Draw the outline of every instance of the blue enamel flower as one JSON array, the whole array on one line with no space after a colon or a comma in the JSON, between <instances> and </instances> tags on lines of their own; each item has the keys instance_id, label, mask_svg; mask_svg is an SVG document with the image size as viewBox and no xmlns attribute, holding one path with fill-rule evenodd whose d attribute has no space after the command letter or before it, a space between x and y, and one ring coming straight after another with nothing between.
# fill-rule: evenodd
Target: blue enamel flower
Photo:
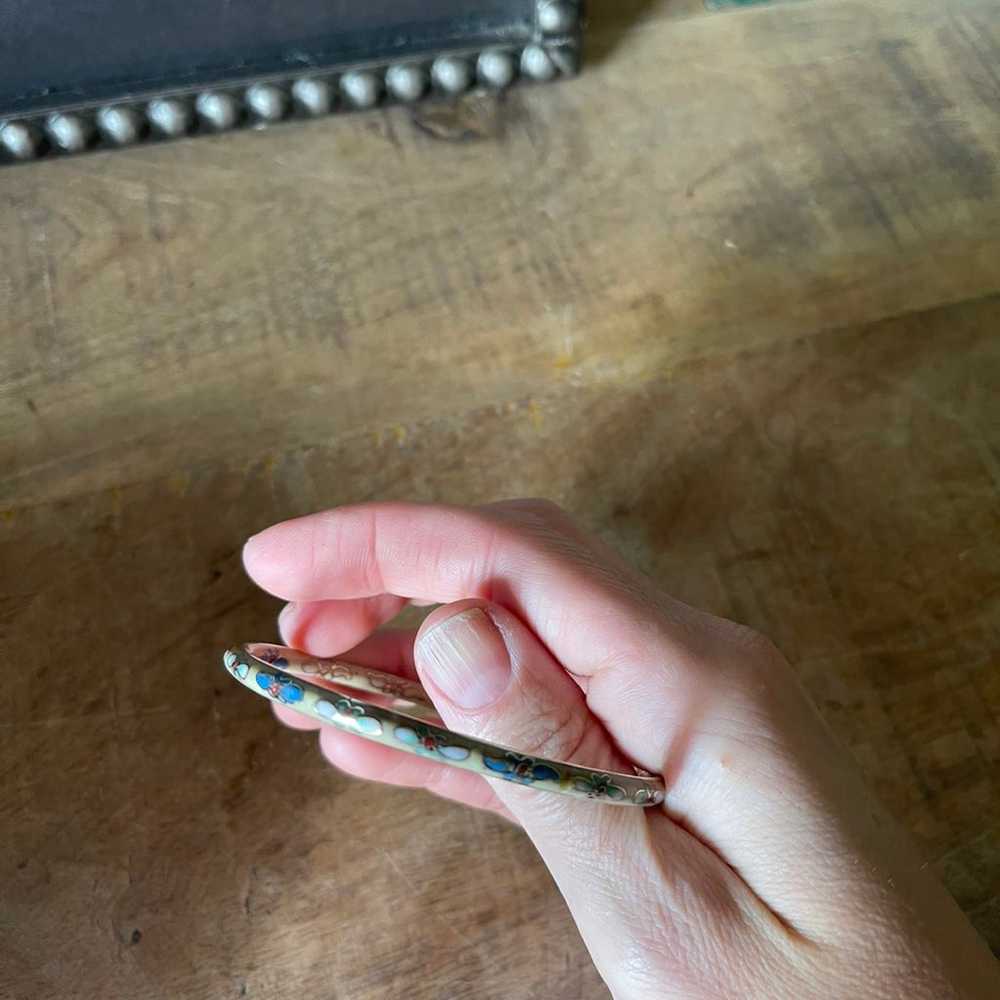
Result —
<instances>
[{"instance_id":1,"label":"blue enamel flower","mask_svg":"<svg viewBox=\"0 0 1000 1000\"><path fill-rule=\"evenodd\" d=\"M274 699L286 704L294 704L302 701L304 697L304 689L289 678L258 672L256 676L256 683Z\"/></svg>"},{"instance_id":2,"label":"blue enamel flower","mask_svg":"<svg viewBox=\"0 0 1000 1000\"><path fill-rule=\"evenodd\" d=\"M236 677L240 680L245 680L249 672L249 666L245 663L240 661L236 655L231 650L227 650L224 654L224 663L227 669Z\"/></svg>"},{"instance_id":3,"label":"blue enamel flower","mask_svg":"<svg viewBox=\"0 0 1000 1000\"><path fill-rule=\"evenodd\" d=\"M260 659L270 664L279 668L284 668L290 666L287 658L283 656L275 650L271 649L266 649L258 654Z\"/></svg>"},{"instance_id":4,"label":"blue enamel flower","mask_svg":"<svg viewBox=\"0 0 1000 1000\"><path fill-rule=\"evenodd\" d=\"M547 764L537 762L532 758L513 753L508 753L502 758L495 758L484 755L483 759L485 766L499 777L509 781L529 785L536 781L548 780L557 782L560 778L559 772Z\"/></svg>"}]
</instances>

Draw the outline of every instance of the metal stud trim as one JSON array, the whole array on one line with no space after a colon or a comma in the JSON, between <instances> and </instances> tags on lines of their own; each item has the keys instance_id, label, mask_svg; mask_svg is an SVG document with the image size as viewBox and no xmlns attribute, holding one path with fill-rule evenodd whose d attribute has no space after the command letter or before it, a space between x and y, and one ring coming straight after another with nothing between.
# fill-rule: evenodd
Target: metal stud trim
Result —
<instances>
[{"instance_id":1,"label":"metal stud trim","mask_svg":"<svg viewBox=\"0 0 1000 1000\"><path fill-rule=\"evenodd\" d=\"M539 0L536 10L535 40L521 48L492 48L480 51L446 53L433 58L306 75L288 76L198 90L161 93L123 103L100 106L75 106L0 122L0 165L92 150L158 142L193 135L222 132L248 126L261 127L289 119L318 117L335 112L370 109L384 103L410 103L428 95L454 97L476 86L494 90L505 89L520 79L544 82L577 72L583 5L577 0Z\"/></svg>"},{"instance_id":2,"label":"metal stud trim","mask_svg":"<svg viewBox=\"0 0 1000 1000\"><path fill-rule=\"evenodd\" d=\"M568 35L575 31L579 28L582 15L581 6L577 0L538 0L536 15L538 29L545 35Z\"/></svg>"}]
</instances>

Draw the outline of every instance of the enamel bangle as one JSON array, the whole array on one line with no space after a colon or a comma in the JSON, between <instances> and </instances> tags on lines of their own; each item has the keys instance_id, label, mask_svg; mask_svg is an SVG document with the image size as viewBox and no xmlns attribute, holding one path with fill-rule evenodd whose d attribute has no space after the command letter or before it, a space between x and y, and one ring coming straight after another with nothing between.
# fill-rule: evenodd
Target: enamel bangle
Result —
<instances>
[{"instance_id":1,"label":"enamel bangle","mask_svg":"<svg viewBox=\"0 0 1000 1000\"><path fill-rule=\"evenodd\" d=\"M422 686L395 675L333 659L320 659L287 647L264 643L248 643L225 651L223 659L227 671L251 691L313 719L386 746L495 779L503 780L545 791L585 798L608 804L647 807L664 802L663 781L638 769L632 774L602 771L580 765L528 756L510 748L455 733L446 729Z\"/></svg>"}]
</instances>

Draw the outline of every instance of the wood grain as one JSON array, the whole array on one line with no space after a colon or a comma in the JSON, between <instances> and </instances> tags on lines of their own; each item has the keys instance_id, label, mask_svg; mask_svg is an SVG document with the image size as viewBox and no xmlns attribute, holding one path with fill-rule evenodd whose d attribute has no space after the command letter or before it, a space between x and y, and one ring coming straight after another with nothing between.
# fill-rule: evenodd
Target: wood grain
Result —
<instances>
[{"instance_id":1,"label":"wood grain","mask_svg":"<svg viewBox=\"0 0 1000 1000\"><path fill-rule=\"evenodd\" d=\"M586 998L606 995L548 876L516 830L411 792L362 786L326 768L309 737L276 728L265 706L227 681L216 661L226 642L271 635L274 604L247 585L238 562L241 540L267 523L311 509L375 496L468 501L541 493L563 502L679 596L766 630L794 661L818 704L994 948L1000 948L1000 404L1000 96L998 0L817 0L699 17L696 3L595 4L594 66L573 83L412 112L402 110L7 170L0 177L0 634L13 662L0 702L0 997L27 998Z\"/></svg>"}]
</instances>

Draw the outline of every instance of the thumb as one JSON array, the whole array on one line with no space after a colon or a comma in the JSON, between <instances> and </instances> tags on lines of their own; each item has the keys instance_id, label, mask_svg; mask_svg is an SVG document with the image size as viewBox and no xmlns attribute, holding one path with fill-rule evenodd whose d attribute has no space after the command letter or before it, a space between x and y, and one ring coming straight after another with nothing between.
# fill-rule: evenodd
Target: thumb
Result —
<instances>
[{"instance_id":1,"label":"thumb","mask_svg":"<svg viewBox=\"0 0 1000 1000\"><path fill-rule=\"evenodd\" d=\"M633 996L644 971L662 976L666 962L681 983L701 976L705 957L720 940L734 944L733 934L721 933L722 926L754 909L755 897L720 859L656 808L614 807L522 787L512 781L494 780L496 794L527 831L560 888L600 971L611 988ZM512 747L531 756L570 761L604 770L630 772L631 766L587 707L583 692L534 635L508 610L479 601L467 601L437 609L425 622L414 645L415 664L426 689L446 724L457 731ZM695 968L684 956L701 956Z\"/></svg>"},{"instance_id":2,"label":"thumb","mask_svg":"<svg viewBox=\"0 0 1000 1000\"><path fill-rule=\"evenodd\" d=\"M571 761L604 770L632 771L630 763L615 747L600 723L589 712L581 690L532 633L507 610L477 601L465 601L438 609L429 617L418 634L414 649L414 661L422 681L448 725L484 740L508 745L527 755ZM531 808L542 796L515 789L514 802L524 803L529 819L538 811ZM560 796L554 807L567 806Z\"/></svg>"}]
</instances>

